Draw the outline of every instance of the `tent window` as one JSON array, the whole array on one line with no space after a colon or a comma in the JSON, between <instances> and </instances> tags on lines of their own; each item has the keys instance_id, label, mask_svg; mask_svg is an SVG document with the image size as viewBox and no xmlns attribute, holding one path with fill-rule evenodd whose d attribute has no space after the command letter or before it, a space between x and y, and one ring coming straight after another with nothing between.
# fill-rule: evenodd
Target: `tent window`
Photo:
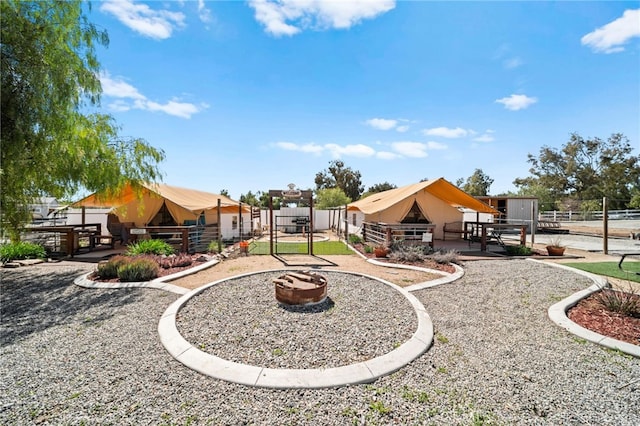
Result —
<instances>
[{"instance_id":1,"label":"tent window","mask_svg":"<svg viewBox=\"0 0 640 426\"><path fill-rule=\"evenodd\" d=\"M353 213L352 216L352 222L353 226L356 226L356 213Z\"/></svg>"},{"instance_id":2,"label":"tent window","mask_svg":"<svg viewBox=\"0 0 640 426\"><path fill-rule=\"evenodd\" d=\"M232 216L232 229L237 229L238 227L238 216Z\"/></svg>"},{"instance_id":3,"label":"tent window","mask_svg":"<svg viewBox=\"0 0 640 426\"><path fill-rule=\"evenodd\" d=\"M414 201L413 205L405 217L400 223L417 223L426 224L430 223L429 219L425 217L416 201Z\"/></svg>"}]
</instances>

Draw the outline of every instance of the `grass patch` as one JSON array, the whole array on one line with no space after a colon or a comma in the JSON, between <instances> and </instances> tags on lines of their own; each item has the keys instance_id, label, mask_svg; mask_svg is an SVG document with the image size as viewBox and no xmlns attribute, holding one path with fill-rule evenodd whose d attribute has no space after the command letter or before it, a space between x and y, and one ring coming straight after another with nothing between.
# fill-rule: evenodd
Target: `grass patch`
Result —
<instances>
[{"instance_id":1,"label":"grass patch","mask_svg":"<svg viewBox=\"0 0 640 426\"><path fill-rule=\"evenodd\" d=\"M313 247L314 255L352 255L355 253L347 247L343 242L337 241L322 241L320 242L314 242ZM274 243L274 251L275 251L281 254L307 254L307 243L278 243L276 247ZM260 255L269 255L269 242L258 241L250 243L249 250L251 254Z\"/></svg>"},{"instance_id":2,"label":"grass patch","mask_svg":"<svg viewBox=\"0 0 640 426\"><path fill-rule=\"evenodd\" d=\"M622 266L625 270L631 272L626 272L618 268L618 262L607 262L585 263L573 262L571 263L562 263L565 265L577 269L596 274L636 282L640 282L640 275L636 274L636 272L640 272L640 262L624 262Z\"/></svg>"}]
</instances>

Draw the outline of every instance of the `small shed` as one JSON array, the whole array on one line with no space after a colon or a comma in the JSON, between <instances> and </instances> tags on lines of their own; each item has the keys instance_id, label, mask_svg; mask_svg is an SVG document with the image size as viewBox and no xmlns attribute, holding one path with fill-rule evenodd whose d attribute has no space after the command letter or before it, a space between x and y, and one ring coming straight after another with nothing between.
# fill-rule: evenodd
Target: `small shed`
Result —
<instances>
[{"instance_id":1,"label":"small shed","mask_svg":"<svg viewBox=\"0 0 640 426\"><path fill-rule=\"evenodd\" d=\"M534 228L537 229L538 207L538 197L516 196L478 196L477 199L489 205L500 213L499 217L497 218L500 222L512 224L526 224L530 227L533 222Z\"/></svg>"}]
</instances>

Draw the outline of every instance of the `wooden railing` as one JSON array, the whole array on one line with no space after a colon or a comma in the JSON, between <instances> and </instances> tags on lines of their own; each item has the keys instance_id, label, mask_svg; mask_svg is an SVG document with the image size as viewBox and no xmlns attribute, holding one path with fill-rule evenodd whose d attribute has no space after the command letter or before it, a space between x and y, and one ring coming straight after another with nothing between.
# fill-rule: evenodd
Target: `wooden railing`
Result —
<instances>
[{"instance_id":1,"label":"wooden railing","mask_svg":"<svg viewBox=\"0 0 640 426\"><path fill-rule=\"evenodd\" d=\"M427 244L433 248L433 232L435 228L436 224L398 224L376 223L364 222L362 228L363 240L375 245L390 246L395 243L402 242L408 244Z\"/></svg>"}]
</instances>

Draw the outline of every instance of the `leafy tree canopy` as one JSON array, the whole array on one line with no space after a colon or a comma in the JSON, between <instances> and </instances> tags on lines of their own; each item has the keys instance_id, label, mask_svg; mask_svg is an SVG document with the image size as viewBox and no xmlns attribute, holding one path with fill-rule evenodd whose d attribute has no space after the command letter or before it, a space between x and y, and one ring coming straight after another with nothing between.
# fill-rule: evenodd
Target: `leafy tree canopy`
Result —
<instances>
[{"instance_id":1,"label":"leafy tree canopy","mask_svg":"<svg viewBox=\"0 0 640 426\"><path fill-rule=\"evenodd\" d=\"M386 181L385 182L376 184L369 187L366 192L362 194L361 198L365 198L370 195L376 193L383 192L389 190L398 188L397 187L397 186Z\"/></svg>"},{"instance_id":2,"label":"leafy tree canopy","mask_svg":"<svg viewBox=\"0 0 640 426\"><path fill-rule=\"evenodd\" d=\"M489 195L490 186L495 181L487 175L480 169L475 169L474 173L466 179L466 183L462 177L456 181L456 185L461 189L471 195L476 196L485 196Z\"/></svg>"},{"instance_id":3,"label":"leafy tree canopy","mask_svg":"<svg viewBox=\"0 0 640 426\"><path fill-rule=\"evenodd\" d=\"M98 105L101 88L98 77L99 65L95 52L95 46L108 44L107 34L90 23L83 10L81 1L46 1L30 2L14 0L3 0L0 4L0 14L2 18L0 52L1 92L0 101L1 124L0 203L3 229L13 241L19 240L19 229L31 218L27 206L40 196L49 195L58 198L70 197L81 189L98 192L118 189L128 183L153 182L161 177L157 164L164 159L164 153L152 147L142 139L118 137L118 129L111 116L94 113L82 113L87 106Z\"/></svg>"},{"instance_id":4,"label":"leafy tree canopy","mask_svg":"<svg viewBox=\"0 0 640 426\"><path fill-rule=\"evenodd\" d=\"M352 200L358 200L364 189L362 185L360 172L352 170L350 167L345 167L345 163L339 160L334 160L329 163L329 168L316 174L315 180L316 190L332 188L339 188Z\"/></svg>"},{"instance_id":5,"label":"leafy tree canopy","mask_svg":"<svg viewBox=\"0 0 640 426\"><path fill-rule=\"evenodd\" d=\"M258 191L258 193L254 195L250 190L246 195L244 194L241 195L239 201L246 204L253 206L259 206L260 202L259 197L260 191Z\"/></svg>"},{"instance_id":6,"label":"leafy tree canopy","mask_svg":"<svg viewBox=\"0 0 640 426\"><path fill-rule=\"evenodd\" d=\"M315 205L317 209L325 209L333 207L341 207L351 202L351 199L346 195L342 189L338 188L329 188L325 189L321 189L316 191L316 200Z\"/></svg>"},{"instance_id":7,"label":"leafy tree canopy","mask_svg":"<svg viewBox=\"0 0 640 426\"><path fill-rule=\"evenodd\" d=\"M608 197L608 204L610 209L621 209L629 206L632 198L640 186L640 156L631 155L633 150L627 138L619 133L613 134L606 140L598 138L585 139L575 132L560 150L546 146L542 147L538 157L528 154L528 161L531 165L529 177L515 179L514 184L524 193L536 188L546 188L550 197L556 200L600 200L604 197Z\"/></svg>"}]
</instances>

